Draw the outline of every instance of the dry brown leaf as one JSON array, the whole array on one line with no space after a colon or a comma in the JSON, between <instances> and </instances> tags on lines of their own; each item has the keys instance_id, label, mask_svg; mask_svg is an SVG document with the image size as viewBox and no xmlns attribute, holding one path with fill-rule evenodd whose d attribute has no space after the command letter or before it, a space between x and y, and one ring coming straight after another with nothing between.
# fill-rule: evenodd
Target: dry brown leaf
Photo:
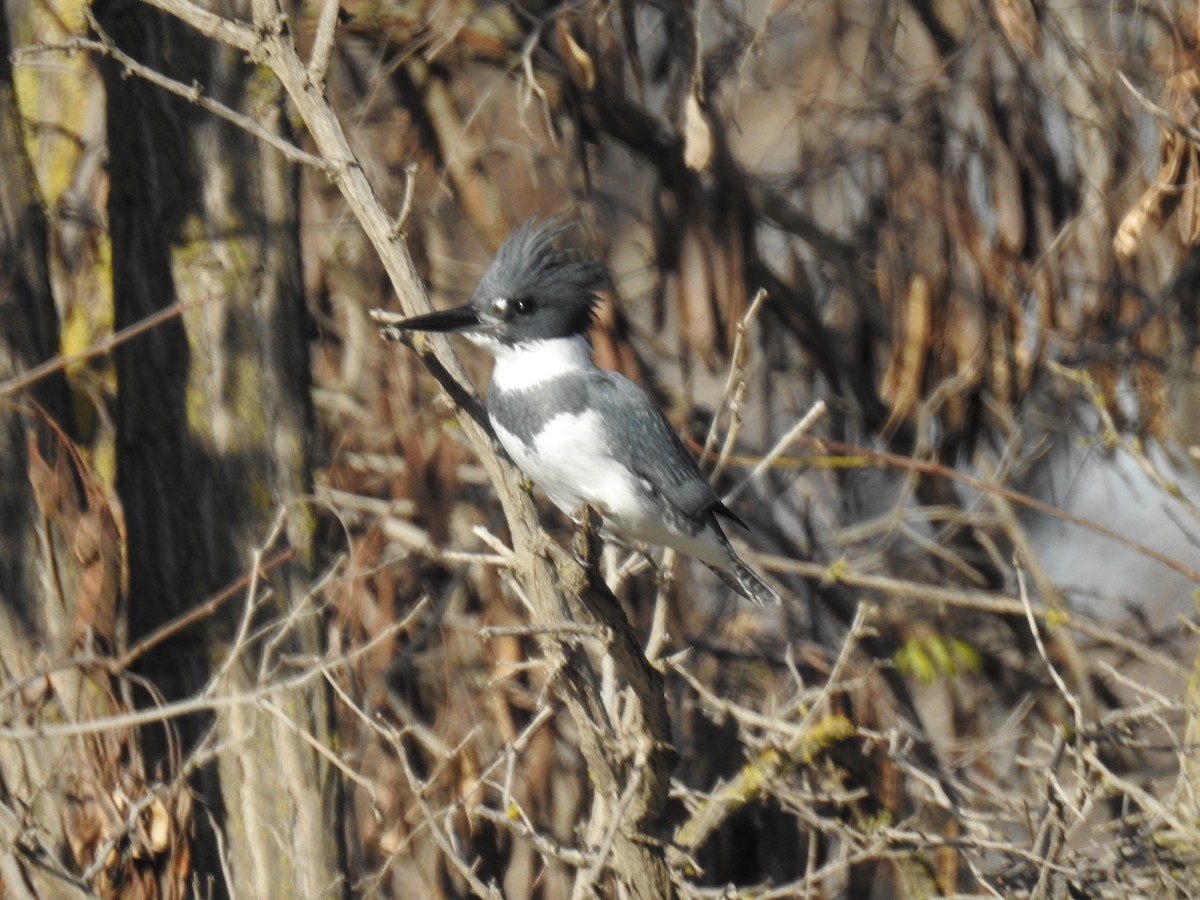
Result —
<instances>
[{"instance_id":1,"label":"dry brown leaf","mask_svg":"<svg viewBox=\"0 0 1200 900\"><path fill-rule=\"evenodd\" d=\"M1186 143L1176 132L1166 131L1161 135L1161 148L1162 162L1153 182L1149 185L1120 223L1113 240L1114 253L1121 259L1129 259L1135 254L1143 232L1150 219L1160 220L1174 197L1174 187L1178 184L1183 172L1188 148Z\"/></svg>"},{"instance_id":2,"label":"dry brown leaf","mask_svg":"<svg viewBox=\"0 0 1200 900\"><path fill-rule=\"evenodd\" d=\"M993 394L1002 400L1007 401L1013 397L1014 374L1012 370L1012 361L1009 356L1007 336L1004 321L998 316L991 324L988 344L991 365L990 380Z\"/></svg>"},{"instance_id":3,"label":"dry brown leaf","mask_svg":"<svg viewBox=\"0 0 1200 900\"><path fill-rule=\"evenodd\" d=\"M578 86L587 91L593 90L596 85L596 67L591 57L583 47L579 44L571 33L567 18L560 16L556 21L556 35L560 44L560 53L570 78Z\"/></svg>"},{"instance_id":4,"label":"dry brown leaf","mask_svg":"<svg viewBox=\"0 0 1200 900\"><path fill-rule=\"evenodd\" d=\"M1013 47L1020 50L1028 57L1038 57L1041 53L1042 32L1032 0L993 0L993 9L996 20L1003 34Z\"/></svg>"},{"instance_id":5,"label":"dry brown leaf","mask_svg":"<svg viewBox=\"0 0 1200 900\"><path fill-rule=\"evenodd\" d=\"M170 846L171 836L171 819L165 805L160 798L155 798L149 807L148 814L149 821L147 830L148 840L148 847L153 854L161 854Z\"/></svg>"},{"instance_id":6,"label":"dry brown leaf","mask_svg":"<svg viewBox=\"0 0 1200 900\"><path fill-rule=\"evenodd\" d=\"M998 134L993 130L990 145L992 152L992 168L991 172L993 201L997 219L997 236L1000 246L1014 256L1020 253L1026 242L1026 220L1023 195L1019 171L1011 153Z\"/></svg>"},{"instance_id":7,"label":"dry brown leaf","mask_svg":"<svg viewBox=\"0 0 1200 900\"><path fill-rule=\"evenodd\" d=\"M1200 237L1200 183L1197 179L1197 175L1200 171L1200 152L1194 144L1188 141L1178 177L1180 196L1180 204L1177 216L1177 225L1182 242L1188 246L1194 245Z\"/></svg>"},{"instance_id":8,"label":"dry brown leaf","mask_svg":"<svg viewBox=\"0 0 1200 900\"><path fill-rule=\"evenodd\" d=\"M679 309L683 327L680 331L681 338L696 352L709 367L715 365L717 358L715 351L717 336L717 324L711 304L712 291L708 244L702 226L687 227L682 237L679 253L678 292Z\"/></svg>"},{"instance_id":9,"label":"dry brown leaf","mask_svg":"<svg viewBox=\"0 0 1200 900\"><path fill-rule=\"evenodd\" d=\"M719 252L713 253L714 288L724 339L724 349L726 353L731 352L736 338L736 325L743 317L749 304L744 267L744 256L741 233L736 229L730 229L727 235L720 243Z\"/></svg>"},{"instance_id":10,"label":"dry brown leaf","mask_svg":"<svg viewBox=\"0 0 1200 900\"><path fill-rule=\"evenodd\" d=\"M711 163L713 152L713 135L702 104L694 88L689 94L685 103L684 116L684 162L688 168L698 172L707 171Z\"/></svg>"},{"instance_id":11,"label":"dry brown leaf","mask_svg":"<svg viewBox=\"0 0 1200 900\"><path fill-rule=\"evenodd\" d=\"M96 850L107 838L111 831L111 819L97 800L90 784L77 780L67 795L62 811L63 832L74 864L80 868L85 868L93 861Z\"/></svg>"},{"instance_id":12,"label":"dry brown leaf","mask_svg":"<svg viewBox=\"0 0 1200 900\"><path fill-rule=\"evenodd\" d=\"M58 474L41 454L36 433L31 429L27 435L27 460L28 474L34 493L35 500L42 515L49 521L53 521L57 516L64 499L61 495L61 482Z\"/></svg>"},{"instance_id":13,"label":"dry brown leaf","mask_svg":"<svg viewBox=\"0 0 1200 900\"><path fill-rule=\"evenodd\" d=\"M1141 235L1158 206L1162 191L1156 184L1151 184L1124 217L1117 229L1112 242L1114 252L1119 259L1130 259L1135 255Z\"/></svg>"},{"instance_id":14,"label":"dry brown leaf","mask_svg":"<svg viewBox=\"0 0 1200 900\"><path fill-rule=\"evenodd\" d=\"M910 416L921 396L932 325L932 291L928 280L923 274L915 274L910 281L905 297L899 338L894 345L880 389L881 397L890 405L890 413L883 432L888 433Z\"/></svg>"}]
</instances>

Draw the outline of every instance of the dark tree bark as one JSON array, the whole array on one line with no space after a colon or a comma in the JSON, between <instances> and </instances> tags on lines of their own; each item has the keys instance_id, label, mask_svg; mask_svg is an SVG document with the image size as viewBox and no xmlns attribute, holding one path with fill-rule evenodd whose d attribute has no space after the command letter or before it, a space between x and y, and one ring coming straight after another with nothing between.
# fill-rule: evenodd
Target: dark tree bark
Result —
<instances>
[{"instance_id":1,"label":"dark tree bark","mask_svg":"<svg viewBox=\"0 0 1200 900\"><path fill-rule=\"evenodd\" d=\"M247 573L279 514L286 518L282 543L293 555L260 582L258 615L252 620L266 632L257 642L232 642L245 600L229 604L225 616L186 632L141 660L140 672L168 698L188 697L204 687L215 666L222 674L216 693L234 698L253 686L295 674L296 661L313 661L319 651L321 618L306 608L311 517L296 500L309 492L309 434L308 365L298 239L296 172L280 156L247 134L106 64L103 72L107 89L111 174L110 216L116 322L118 329L178 301L186 305L183 316L117 352L118 488L127 517L131 639L146 634ZM312 897L343 894L339 788L335 773L304 738L329 746L329 708L322 681L316 678L305 687L274 691L256 701L221 706L214 736L233 745L203 781L206 802L216 807L237 896ZM204 92L280 133L286 130L279 89L230 50L189 33L142 4L107 0L94 6L98 20L119 46L150 66ZM221 881L212 839L202 845L199 867ZM183 731L192 743L208 723L194 722ZM155 757L165 759L166 746L154 743Z\"/></svg>"},{"instance_id":2,"label":"dark tree bark","mask_svg":"<svg viewBox=\"0 0 1200 900\"><path fill-rule=\"evenodd\" d=\"M56 353L58 342L58 321L47 268L47 228L45 214L23 140L23 131L15 97L13 75L7 56L10 47L7 20L0 18L0 156L5 161L0 181L0 382L21 374ZM65 381L57 374L33 383L27 390L0 403L0 605L22 628L37 631L46 607L38 602L43 592L35 529L36 507L28 471L28 436L36 433L41 453L48 454L53 444L36 407L56 418L65 407Z\"/></svg>"}]
</instances>

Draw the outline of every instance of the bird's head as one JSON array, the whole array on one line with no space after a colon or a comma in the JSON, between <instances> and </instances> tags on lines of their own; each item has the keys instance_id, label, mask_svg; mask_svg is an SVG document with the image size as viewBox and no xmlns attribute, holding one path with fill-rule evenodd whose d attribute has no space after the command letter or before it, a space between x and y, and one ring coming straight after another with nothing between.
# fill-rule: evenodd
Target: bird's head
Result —
<instances>
[{"instance_id":1,"label":"bird's head","mask_svg":"<svg viewBox=\"0 0 1200 900\"><path fill-rule=\"evenodd\" d=\"M402 331L459 332L488 349L586 334L598 299L597 293L607 282L607 269L601 262L580 260L577 255L556 245L564 230L555 218L539 224L531 219L510 233L477 285L471 303L459 307L405 319L387 318L388 326Z\"/></svg>"}]
</instances>

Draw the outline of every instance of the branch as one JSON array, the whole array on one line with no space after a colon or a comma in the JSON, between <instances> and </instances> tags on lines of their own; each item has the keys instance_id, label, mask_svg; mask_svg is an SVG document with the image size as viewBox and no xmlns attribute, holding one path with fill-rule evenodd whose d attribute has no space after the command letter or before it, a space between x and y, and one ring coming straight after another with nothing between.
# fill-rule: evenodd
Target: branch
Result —
<instances>
[{"instance_id":1,"label":"branch","mask_svg":"<svg viewBox=\"0 0 1200 900\"><path fill-rule=\"evenodd\" d=\"M444 388L461 402L456 404L457 419L493 483L506 514L518 559L516 574L532 602L537 625L555 624L569 617L568 598L575 597L609 632L609 644L618 673L633 688L629 722L637 744L625 758L619 753L616 732L605 711L596 674L582 647L565 645L551 632L537 638L553 669L563 674L564 700L575 723L592 783L614 809L622 806L633 756L644 753L645 765L627 803L629 825L615 836L611 864L624 891L633 897L670 897L674 893L662 848L644 839L663 830L670 774L675 758L661 677L646 660L615 596L540 530L530 496L520 487L524 480L503 457L478 416L477 399L444 336L419 343L429 348L425 361ZM255 4L256 33L245 25L218 17L186 0L144 0L150 5L182 20L205 35L242 50L276 75L308 130L334 181L383 262L402 309L410 316L432 309L399 229L385 211L352 152L338 118L293 45L282 11L264 1Z\"/></svg>"},{"instance_id":2,"label":"branch","mask_svg":"<svg viewBox=\"0 0 1200 900\"><path fill-rule=\"evenodd\" d=\"M753 560L773 571L795 574L821 583L836 583L928 604L964 608L1001 616L1024 616L1027 610L1020 599L992 592L932 584L887 576L856 572L845 561L837 561L831 565L757 554ZM1112 629L1096 624L1080 614L1032 603L1032 612L1039 621L1070 629L1180 678L1187 678L1188 670L1169 657L1142 642L1125 637Z\"/></svg>"},{"instance_id":3,"label":"branch","mask_svg":"<svg viewBox=\"0 0 1200 900\"><path fill-rule=\"evenodd\" d=\"M1130 549L1171 569L1200 585L1200 572L1180 561L1137 541L1130 539L1099 523L1070 513L1021 492L965 474L932 460L922 460L825 439L799 434L796 440L825 449L862 458L874 464L885 465L954 480L984 494L993 495L1092 532Z\"/></svg>"},{"instance_id":4,"label":"branch","mask_svg":"<svg viewBox=\"0 0 1200 900\"><path fill-rule=\"evenodd\" d=\"M13 395L39 380L83 361L112 352L116 347L138 336L183 313L185 305L177 302L158 311L132 324L97 342L83 351L66 355L59 354L23 373L0 383L0 398Z\"/></svg>"},{"instance_id":5,"label":"branch","mask_svg":"<svg viewBox=\"0 0 1200 900\"><path fill-rule=\"evenodd\" d=\"M759 799L783 773L802 763L807 765L825 746L854 737L856 727L843 716L829 713L828 703L866 627L870 612L866 604L859 604L838 656L819 696L782 747L768 749L747 763L736 776L724 781L707 795L680 827L671 854L674 866L687 865L686 854L698 851L713 832L738 810Z\"/></svg>"}]
</instances>

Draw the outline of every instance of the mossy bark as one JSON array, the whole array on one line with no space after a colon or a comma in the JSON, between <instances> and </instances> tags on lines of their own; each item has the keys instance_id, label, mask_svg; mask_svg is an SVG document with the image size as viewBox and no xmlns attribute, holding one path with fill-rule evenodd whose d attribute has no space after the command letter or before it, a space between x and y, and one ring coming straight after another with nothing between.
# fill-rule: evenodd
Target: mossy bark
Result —
<instances>
[{"instance_id":1,"label":"mossy bark","mask_svg":"<svg viewBox=\"0 0 1200 900\"><path fill-rule=\"evenodd\" d=\"M261 580L254 624L269 630L269 639L236 645L232 640L247 597L226 605L224 614L160 647L141 662L141 673L169 698L193 695L219 669L221 694L233 698L317 660L322 618L306 608L312 519L298 500L308 493L310 419L306 325L299 252L296 172L280 156L243 132L106 64L103 70L107 90L112 184L109 204L117 327L128 325L177 301L185 305L184 315L122 347L117 354L118 485L128 528L131 639L148 633L248 573L277 516L284 515L283 537L271 550L290 549L291 559ZM223 708L216 721L218 739L229 743L199 785L223 832L233 895L313 898L345 893L337 774L309 741L331 745L328 697L319 678L303 686ZM139 2L102 0L94 5L98 20L120 46L147 64L279 131L287 128L278 87L234 51L205 40ZM215 839L200 848L199 867L221 882ZM208 723L194 722L183 733L194 742ZM221 9L223 14L248 16L248 10ZM165 759L166 744L151 749Z\"/></svg>"},{"instance_id":2,"label":"mossy bark","mask_svg":"<svg viewBox=\"0 0 1200 900\"><path fill-rule=\"evenodd\" d=\"M78 497L69 466L56 465L62 454L52 423L59 423L67 406L65 381L57 373L0 398L0 670L7 685L28 685L28 690L5 691L0 716L5 722L22 721L26 697L32 693L44 715L60 715L64 709L80 710L81 678L63 672L30 685L25 679L43 660L64 655L74 641L78 577L83 567L71 553L66 518L77 526ZM0 176L0 384L20 376L55 354L58 343L58 320L48 274L46 217L27 151L8 56L10 45L7 18L0 14ZM68 741L46 739L36 742L0 742L0 889L5 895L80 896L78 887L31 861L39 850L56 859L67 855L63 808L67 785L62 775L74 749Z\"/></svg>"},{"instance_id":3,"label":"mossy bark","mask_svg":"<svg viewBox=\"0 0 1200 900\"><path fill-rule=\"evenodd\" d=\"M0 175L0 383L21 374L57 353L59 325L48 274L46 217L26 148L8 55L10 47L7 20L0 19L0 138L0 159L5 160ZM0 603L5 617L13 617L18 630L40 631L45 624L44 575L40 568L36 529L37 509L28 469L31 434L43 456L52 452L53 439L42 415L57 418L66 407L65 381L55 374L0 402Z\"/></svg>"}]
</instances>

